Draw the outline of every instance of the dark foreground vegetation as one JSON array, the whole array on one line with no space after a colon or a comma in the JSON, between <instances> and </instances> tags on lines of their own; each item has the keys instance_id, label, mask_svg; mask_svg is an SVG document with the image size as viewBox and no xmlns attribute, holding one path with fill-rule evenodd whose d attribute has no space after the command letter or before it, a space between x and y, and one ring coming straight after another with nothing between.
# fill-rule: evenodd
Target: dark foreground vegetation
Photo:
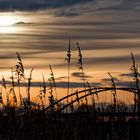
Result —
<instances>
[{"instance_id":1,"label":"dark foreground vegetation","mask_svg":"<svg viewBox=\"0 0 140 140\"><path fill-rule=\"evenodd\" d=\"M0 115L0 139L3 140L139 140L140 138L139 129L140 131L140 123L139 119L132 118L127 120L125 116L121 115L121 116L116 117L112 114L110 115L106 118L102 116L96 114L96 112L80 112L70 113L51 114L47 114L42 111L36 110L28 112L17 113L16 113L14 108L7 109L7 113L5 109L5 115L4 113Z\"/></svg>"},{"instance_id":2,"label":"dark foreground vegetation","mask_svg":"<svg viewBox=\"0 0 140 140\"><path fill-rule=\"evenodd\" d=\"M138 73L138 68L135 62L133 54L131 52L132 62L133 62L131 68L130 68L133 79L133 87L122 89L133 92L134 96L134 103L130 108L126 104L122 104L117 101L117 88L115 84L114 79L110 73L108 73L110 77L111 84L110 88L105 88L100 90L103 91L110 90L112 94L113 103L108 104L105 108L104 104L100 109L95 101L94 96L98 96L99 88L96 87L92 88L85 78L82 60L82 54L78 43L77 42L78 52L78 67L82 74L83 87L83 91L84 95L80 96L78 95L82 92L77 91L73 94L69 92L70 86L69 82L70 80L70 70L71 54L70 41L69 43L66 61L67 62L68 70L67 96L62 98L63 99L58 99L56 89L56 85L53 71L50 65L50 77L46 84L44 76L37 96L39 99L39 103L32 103L30 95L30 90L32 82L32 73L34 69L32 69L28 78L25 78L24 72L24 68L22 60L17 52L17 63L11 71L11 81L8 86L6 81L4 77L2 77L2 82L0 96L0 140L140 140L140 136L139 132L140 128L140 93ZM23 98L21 88L25 85L27 96ZM46 93L48 93L48 105L45 105L44 100L46 97ZM92 103L89 106L87 95L92 99ZM74 95L72 101L68 100L71 95ZM6 96L5 102L3 97L4 93ZM19 99L16 98L18 94ZM63 103L60 101L64 101Z\"/></svg>"}]
</instances>

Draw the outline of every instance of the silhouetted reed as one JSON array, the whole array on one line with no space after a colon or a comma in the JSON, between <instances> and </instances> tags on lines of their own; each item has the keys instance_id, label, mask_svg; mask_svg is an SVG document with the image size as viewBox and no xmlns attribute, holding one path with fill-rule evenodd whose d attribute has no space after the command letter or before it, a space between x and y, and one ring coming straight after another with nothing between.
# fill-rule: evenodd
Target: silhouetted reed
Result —
<instances>
[{"instance_id":1,"label":"silhouetted reed","mask_svg":"<svg viewBox=\"0 0 140 140\"><path fill-rule=\"evenodd\" d=\"M70 81L70 69L71 55L71 40L69 40L69 46L67 52L67 56L65 60L66 62L67 60L68 68L68 77L67 90L67 97L69 95ZM68 103L68 97L67 99L67 105Z\"/></svg>"},{"instance_id":2,"label":"silhouetted reed","mask_svg":"<svg viewBox=\"0 0 140 140\"><path fill-rule=\"evenodd\" d=\"M113 99L114 111L116 111L116 101L117 103L116 97L117 99L116 86L114 80L114 79L110 73L108 71L109 76L111 77L112 87L112 91Z\"/></svg>"},{"instance_id":3,"label":"silhouetted reed","mask_svg":"<svg viewBox=\"0 0 140 140\"><path fill-rule=\"evenodd\" d=\"M15 73L16 77L17 75L17 80L18 90L20 101L20 106L22 109L23 105L23 99L21 93L21 91L20 82L25 80L24 69L24 67L22 61L18 52L17 53L16 52L18 61L16 65L14 66L16 66Z\"/></svg>"},{"instance_id":4,"label":"silhouetted reed","mask_svg":"<svg viewBox=\"0 0 140 140\"><path fill-rule=\"evenodd\" d=\"M130 68L130 70L132 74L134 82L134 85L133 85L136 90L135 92L134 99L134 111L135 113L137 108L140 113L140 93L139 82L138 73L139 75L138 70L138 66L135 61L135 59L132 52L131 51L132 65Z\"/></svg>"},{"instance_id":5,"label":"silhouetted reed","mask_svg":"<svg viewBox=\"0 0 140 140\"><path fill-rule=\"evenodd\" d=\"M77 41L78 55L78 63L77 61L79 70L81 70L82 74L83 84L84 89L86 90L86 85L84 72L83 63L83 59L81 51L81 49L78 42ZM88 102L87 97L85 97L86 105ZM86 91L85 94L86 96Z\"/></svg>"},{"instance_id":6,"label":"silhouetted reed","mask_svg":"<svg viewBox=\"0 0 140 140\"><path fill-rule=\"evenodd\" d=\"M11 69L11 76L12 74L11 79L11 84L12 84L10 89L9 94L13 94L13 106L17 107L17 99L16 95L15 88L16 85L14 80L13 69Z\"/></svg>"}]
</instances>

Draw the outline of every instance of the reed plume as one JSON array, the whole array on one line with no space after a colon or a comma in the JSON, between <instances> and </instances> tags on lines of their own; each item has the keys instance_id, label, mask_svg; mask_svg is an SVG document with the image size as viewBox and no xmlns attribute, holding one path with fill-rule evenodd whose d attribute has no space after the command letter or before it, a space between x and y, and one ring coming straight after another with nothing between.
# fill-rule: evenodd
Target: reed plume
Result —
<instances>
[{"instance_id":1,"label":"reed plume","mask_svg":"<svg viewBox=\"0 0 140 140\"><path fill-rule=\"evenodd\" d=\"M52 92L54 88L55 89L55 93L56 97L57 100L57 95L56 84L54 75L53 70L51 65L49 65L50 71L50 78L48 79L50 86L50 91L52 88Z\"/></svg>"},{"instance_id":2,"label":"reed plume","mask_svg":"<svg viewBox=\"0 0 140 140\"><path fill-rule=\"evenodd\" d=\"M15 73L15 74L17 77L18 89L20 101L20 106L22 109L23 103L23 101L20 88L20 81L24 81L25 79L24 71L24 67L22 61L22 60L18 52L16 52L18 61L16 65L14 66L16 66Z\"/></svg>"},{"instance_id":3,"label":"reed plume","mask_svg":"<svg viewBox=\"0 0 140 140\"><path fill-rule=\"evenodd\" d=\"M78 67L80 71L81 69L83 82L84 89L85 91L86 90L85 75L84 74L83 64L83 60L81 50L78 42L77 41L78 54ZM86 105L87 103L87 97L85 97ZM85 92L85 96L86 95L86 91Z\"/></svg>"},{"instance_id":4,"label":"reed plume","mask_svg":"<svg viewBox=\"0 0 140 140\"><path fill-rule=\"evenodd\" d=\"M69 95L70 81L70 69L71 55L71 40L69 40L69 44L67 52L67 56L65 60L66 62L67 60L68 72L68 77L67 90L67 97ZM67 99L67 105L68 103L68 97Z\"/></svg>"}]
</instances>

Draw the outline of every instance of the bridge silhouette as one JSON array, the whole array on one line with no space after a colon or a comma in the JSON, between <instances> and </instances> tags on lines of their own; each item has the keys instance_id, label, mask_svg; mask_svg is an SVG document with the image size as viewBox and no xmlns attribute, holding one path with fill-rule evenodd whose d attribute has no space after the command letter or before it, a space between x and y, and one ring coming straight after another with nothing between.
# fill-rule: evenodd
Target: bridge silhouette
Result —
<instances>
[{"instance_id":1,"label":"bridge silhouette","mask_svg":"<svg viewBox=\"0 0 140 140\"><path fill-rule=\"evenodd\" d=\"M63 97L57 100L45 108L45 111L52 111L56 113L61 113L72 105L76 102L79 102L84 99L88 102L88 98L87 97L94 95L98 95L99 93L103 93L107 91L109 91L114 92L115 90L116 94L118 93L116 91L125 91L129 93L130 95L130 93L135 96L134 97L138 95L140 91L135 88L116 87L96 87L92 88L89 88L85 90L77 91L69 95ZM139 113L138 108L137 110L133 110L129 112L126 113L127 116L131 116L138 115ZM134 100L133 100L134 104L134 105L138 105L136 107L137 109L139 104L138 101ZM116 104L116 99L114 98L116 98L113 92L114 100L114 104L113 102L114 108L115 108ZM107 112L100 112L100 115L107 115ZM116 115L121 115L122 112L117 112ZM66 103L66 101L67 100L70 102ZM73 100L70 99L73 98ZM114 109L114 114L115 112L115 111Z\"/></svg>"}]
</instances>

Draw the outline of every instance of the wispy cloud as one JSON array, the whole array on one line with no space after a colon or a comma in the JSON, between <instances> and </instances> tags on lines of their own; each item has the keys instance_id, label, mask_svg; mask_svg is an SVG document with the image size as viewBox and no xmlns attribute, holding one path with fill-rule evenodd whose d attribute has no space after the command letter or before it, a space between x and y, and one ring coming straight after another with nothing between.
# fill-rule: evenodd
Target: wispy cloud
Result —
<instances>
[{"instance_id":1,"label":"wispy cloud","mask_svg":"<svg viewBox=\"0 0 140 140\"><path fill-rule=\"evenodd\" d=\"M112 10L114 11L117 10L119 11L124 10L122 11L127 10L140 10L140 1L138 0L123 0L117 5L113 5L115 6L102 8L99 10Z\"/></svg>"},{"instance_id":2,"label":"wispy cloud","mask_svg":"<svg viewBox=\"0 0 140 140\"><path fill-rule=\"evenodd\" d=\"M71 75L74 77L82 79L80 78L83 78L83 73L81 72L73 72ZM92 78L92 76L90 76L85 73L84 72L84 77L87 78Z\"/></svg>"},{"instance_id":3,"label":"wispy cloud","mask_svg":"<svg viewBox=\"0 0 140 140\"><path fill-rule=\"evenodd\" d=\"M125 77L130 77L131 78L135 76L131 73L123 73L118 76ZM140 78L140 73L138 75Z\"/></svg>"},{"instance_id":4,"label":"wispy cloud","mask_svg":"<svg viewBox=\"0 0 140 140\"><path fill-rule=\"evenodd\" d=\"M79 88L83 87L83 82L70 82L70 88ZM63 81L59 82L56 82L57 89L58 88L67 88L67 82ZM31 87L40 87L42 84L42 82L32 82L31 85ZM10 85L13 83L10 81L6 81L6 85ZM22 87L25 87L25 83L20 83L21 88ZM95 82L94 85L99 86L100 84L101 83ZM46 83L46 85L49 89L49 83ZM0 81L0 84L4 83L2 82L4 81ZM16 82L15 83L16 85Z\"/></svg>"},{"instance_id":5,"label":"wispy cloud","mask_svg":"<svg viewBox=\"0 0 140 140\"><path fill-rule=\"evenodd\" d=\"M124 80L126 81L121 80L116 77L113 78L115 83L116 87L124 87L131 88L133 84L134 86L135 83L131 81L128 81ZM112 84L111 79L107 78L103 78L105 79L101 79L101 85L106 86L110 86L111 88Z\"/></svg>"},{"instance_id":6,"label":"wispy cloud","mask_svg":"<svg viewBox=\"0 0 140 140\"><path fill-rule=\"evenodd\" d=\"M113 83L112 82L110 78L105 78L100 80L102 81L101 82ZM118 82L119 81L118 78L114 77L113 78L114 82Z\"/></svg>"}]
</instances>

